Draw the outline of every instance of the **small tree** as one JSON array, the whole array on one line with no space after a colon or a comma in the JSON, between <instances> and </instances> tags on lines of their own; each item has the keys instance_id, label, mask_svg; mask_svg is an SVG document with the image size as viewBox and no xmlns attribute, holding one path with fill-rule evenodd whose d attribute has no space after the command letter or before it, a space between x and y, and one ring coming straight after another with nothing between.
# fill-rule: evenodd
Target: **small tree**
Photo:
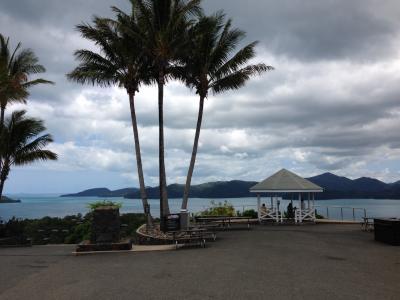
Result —
<instances>
[{"instance_id":1,"label":"small tree","mask_svg":"<svg viewBox=\"0 0 400 300\"><path fill-rule=\"evenodd\" d=\"M29 118L25 116L26 112L25 110L13 112L10 117L6 119L2 128L0 136L0 159L2 163L2 169L0 173L0 200L1 198L5 182L9 175L12 165L19 166L29 164L39 160L57 160L57 154L44 148L54 140L50 134L41 135L46 129L42 121L34 118Z\"/></svg>"}]
</instances>

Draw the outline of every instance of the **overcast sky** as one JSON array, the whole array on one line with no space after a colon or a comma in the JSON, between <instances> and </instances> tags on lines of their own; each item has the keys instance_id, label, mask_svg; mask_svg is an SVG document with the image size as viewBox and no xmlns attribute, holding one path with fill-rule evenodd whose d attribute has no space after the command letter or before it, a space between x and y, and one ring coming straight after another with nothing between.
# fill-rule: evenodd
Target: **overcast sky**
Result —
<instances>
[{"instance_id":1,"label":"overcast sky","mask_svg":"<svg viewBox=\"0 0 400 300\"><path fill-rule=\"evenodd\" d=\"M255 61L275 66L275 70L251 81L242 89L216 96L210 95L206 102L198 156L193 179L194 183L230 179L261 180L284 167L306 177L326 172L356 178L362 176L375 177L387 182L400 180L400 44L400 2L396 0L262 0L204 0L204 8L209 13L223 9L236 26L247 32L246 42L260 40ZM21 41L24 48L32 48L47 69L46 78L56 82L56 86L44 86L33 89L27 106L15 106L10 109L26 108L31 116L43 118L56 141L51 148L59 154L58 162L40 163L21 169L13 169L5 188L6 193L45 193L72 192L93 187L118 188L137 185L137 177L127 95L122 89L84 86L68 82L64 75L76 66L72 53L78 48L94 48L74 30L74 25L91 20L92 15L111 16L109 7L113 5L129 10L128 0L17 0L0 0L0 33L11 38L13 45ZM169 183L184 183L189 161L197 116L198 98L179 83L169 83L165 93L166 168ZM157 93L155 86L143 88L137 96L137 109L146 185L158 185L158 150Z\"/></svg>"}]
</instances>

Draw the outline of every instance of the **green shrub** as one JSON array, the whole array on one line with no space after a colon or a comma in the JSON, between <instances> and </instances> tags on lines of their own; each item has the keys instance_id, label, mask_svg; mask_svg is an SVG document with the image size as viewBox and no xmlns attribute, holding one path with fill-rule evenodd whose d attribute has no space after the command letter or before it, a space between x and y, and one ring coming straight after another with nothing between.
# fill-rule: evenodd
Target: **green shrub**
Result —
<instances>
[{"instance_id":1,"label":"green shrub","mask_svg":"<svg viewBox=\"0 0 400 300\"><path fill-rule=\"evenodd\" d=\"M97 201L93 203L89 203L88 206L91 210L94 210L98 208L105 207L109 207L118 208L118 209L122 207L122 203L119 203L107 200L103 200L101 201Z\"/></svg>"},{"instance_id":2,"label":"green shrub","mask_svg":"<svg viewBox=\"0 0 400 300\"><path fill-rule=\"evenodd\" d=\"M90 239L91 231L91 226L90 222L84 222L81 224L77 225L69 235L65 237L64 242L64 243L69 244L75 244L79 243L84 240L88 240Z\"/></svg>"},{"instance_id":3,"label":"green shrub","mask_svg":"<svg viewBox=\"0 0 400 300\"><path fill-rule=\"evenodd\" d=\"M221 202L215 203L215 201L210 201L211 207L204 211L200 213L200 215L205 216L235 216L236 214L235 210L232 204L228 202L225 199L224 203Z\"/></svg>"},{"instance_id":4,"label":"green shrub","mask_svg":"<svg viewBox=\"0 0 400 300\"><path fill-rule=\"evenodd\" d=\"M317 210L315 210L315 213L316 219L324 219L325 217L324 216L317 213Z\"/></svg>"},{"instance_id":5,"label":"green shrub","mask_svg":"<svg viewBox=\"0 0 400 300\"><path fill-rule=\"evenodd\" d=\"M59 244L63 243L70 244L74 244L90 239L91 231L91 225L92 213L89 213L84 216L80 214L58 218L46 217L39 219L21 219L13 218L8 221L0 225L0 237L17 237L21 238L26 237L32 239L33 244ZM146 222L145 214L139 214L129 213L120 216L120 222L124 225L121 229L121 237L129 237L134 236L135 232L138 227Z\"/></svg>"},{"instance_id":6,"label":"green shrub","mask_svg":"<svg viewBox=\"0 0 400 300\"><path fill-rule=\"evenodd\" d=\"M253 209L248 209L250 210L246 210L240 215L244 217L255 218L253 219L258 218L258 214L257 211L256 211Z\"/></svg>"},{"instance_id":7,"label":"green shrub","mask_svg":"<svg viewBox=\"0 0 400 300\"><path fill-rule=\"evenodd\" d=\"M142 224L146 223L146 217L144 214L128 213L120 216L121 226L122 226L121 231L121 237L130 237L135 235L137 228L139 228Z\"/></svg>"}]
</instances>

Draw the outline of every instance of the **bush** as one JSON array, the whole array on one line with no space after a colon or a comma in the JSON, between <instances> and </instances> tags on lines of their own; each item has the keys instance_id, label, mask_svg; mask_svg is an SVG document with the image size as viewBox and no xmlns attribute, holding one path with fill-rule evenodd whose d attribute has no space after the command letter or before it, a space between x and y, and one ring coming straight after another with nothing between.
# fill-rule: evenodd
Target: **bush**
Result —
<instances>
[{"instance_id":1,"label":"bush","mask_svg":"<svg viewBox=\"0 0 400 300\"><path fill-rule=\"evenodd\" d=\"M17 237L22 240L22 238L31 238L33 244L60 244L64 243L69 244L74 244L79 243L84 240L90 239L91 231L91 222L92 214L89 213L84 216L80 214L58 218L46 217L39 219L21 219L13 218L4 224L0 224L0 237ZM128 225L121 228L121 236L125 237L129 237L133 236L137 228L141 225L145 223L146 219L144 214L124 214L120 216L121 224Z\"/></svg>"},{"instance_id":2,"label":"bush","mask_svg":"<svg viewBox=\"0 0 400 300\"><path fill-rule=\"evenodd\" d=\"M146 223L146 216L143 214L127 213L129 214L124 214L120 216L121 226L123 226L121 229L121 237L123 237L134 236L136 232L137 228L139 228L142 224Z\"/></svg>"},{"instance_id":3,"label":"bush","mask_svg":"<svg viewBox=\"0 0 400 300\"><path fill-rule=\"evenodd\" d=\"M317 210L315 210L315 215L316 219L324 219L325 217L324 216L317 213Z\"/></svg>"},{"instance_id":4,"label":"bush","mask_svg":"<svg viewBox=\"0 0 400 300\"><path fill-rule=\"evenodd\" d=\"M200 213L200 215L205 216L235 216L236 213L234 208L232 204L226 201L223 202L225 203L220 202L216 203L214 201L210 201L211 207L204 211Z\"/></svg>"},{"instance_id":5,"label":"bush","mask_svg":"<svg viewBox=\"0 0 400 300\"><path fill-rule=\"evenodd\" d=\"M122 207L122 203L119 203L111 201L105 200L101 200L103 201L97 201L93 203L89 203L88 206L91 210L94 210L101 207L109 207L118 208L118 209Z\"/></svg>"},{"instance_id":6,"label":"bush","mask_svg":"<svg viewBox=\"0 0 400 300\"><path fill-rule=\"evenodd\" d=\"M252 219L258 218L258 214L257 211L256 211L253 209L248 209L250 210L245 210L241 215L241 216L245 217L254 218Z\"/></svg>"}]
</instances>

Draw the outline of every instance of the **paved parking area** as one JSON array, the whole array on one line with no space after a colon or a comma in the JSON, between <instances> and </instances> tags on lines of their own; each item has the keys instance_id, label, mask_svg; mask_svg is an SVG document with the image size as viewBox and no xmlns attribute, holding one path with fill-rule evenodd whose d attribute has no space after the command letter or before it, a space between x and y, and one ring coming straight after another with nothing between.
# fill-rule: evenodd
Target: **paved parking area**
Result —
<instances>
[{"instance_id":1,"label":"paved parking area","mask_svg":"<svg viewBox=\"0 0 400 300\"><path fill-rule=\"evenodd\" d=\"M175 251L118 253L77 256L71 256L74 246L35 246L31 248L18 248L0 249L0 299L204 299L399 299L400 291L400 247L396 247L374 242L372 233L361 232L359 225L318 225L290 226L256 226L251 230L223 232L218 233L217 241L209 244L206 249L196 248Z\"/></svg>"}]
</instances>

